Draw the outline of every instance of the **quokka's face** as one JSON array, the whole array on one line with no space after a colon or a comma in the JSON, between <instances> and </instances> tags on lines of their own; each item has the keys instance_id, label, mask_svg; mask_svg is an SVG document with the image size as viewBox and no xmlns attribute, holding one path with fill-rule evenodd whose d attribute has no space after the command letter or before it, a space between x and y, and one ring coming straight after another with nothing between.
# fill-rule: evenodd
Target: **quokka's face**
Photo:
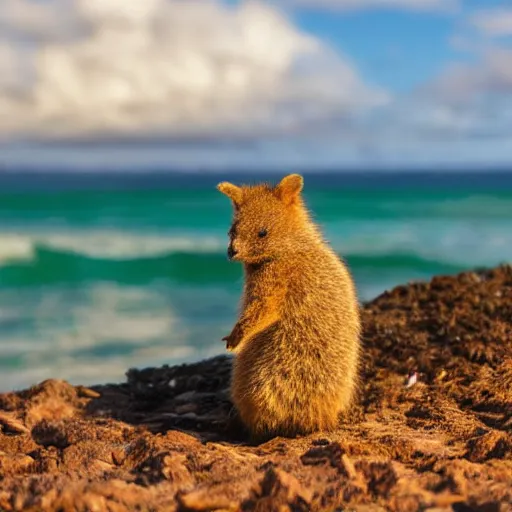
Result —
<instances>
[{"instance_id":1,"label":"quokka's face","mask_svg":"<svg viewBox=\"0 0 512 512\"><path fill-rule=\"evenodd\" d=\"M248 204L235 210L234 220L228 233L229 239L229 244L227 252L229 259L239 261L250 263L255 263L275 257L278 247L275 246L276 240L276 230L278 229L279 223L277 216L272 217L261 212L249 211L256 209L254 204L252 205Z\"/></svg>"},{"instance_id":2,"label":"quokka's face","mask_svg":"<svg viewBox=\"0 0 512 512\"><path fill-rule=\"evenodd\" d=\"M229 183L222 183L217 187L232 200L234 208L234 217L232 225L228 233L229 238L228 255L229 259L254 264L274 259L280 255L291 243L294 237L293 221L294 203L298 198L302 185L302 178L297 175L291 175L283 180L278 186L273 188L267 185L259 185L251 187L238 187Z\"/></svg>"}]
</instances>

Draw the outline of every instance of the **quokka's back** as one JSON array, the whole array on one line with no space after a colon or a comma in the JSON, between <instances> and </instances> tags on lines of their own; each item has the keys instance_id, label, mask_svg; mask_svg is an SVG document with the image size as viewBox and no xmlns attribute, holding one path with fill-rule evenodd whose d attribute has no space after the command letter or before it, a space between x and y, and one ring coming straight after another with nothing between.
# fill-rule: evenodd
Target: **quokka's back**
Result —
<instances>
[{"instance_id":1,"label":"quokka's back","mask_svg":"<svg viewBox=\"0 0 512 512\"><path fill-rule=\"evenodd\" d=\"M320 430L332 430L337 426L340 413L347 410L353 399L357 383L360 346L360 329L359 308L352 279L346 267L323 239L316 225L312 222L301 198L303 180L298 174L285 177L276 187L264 185L238 187L229 183L221 183L218 188L232 200L234 207L234 220L231 228L228 255L244 264L245 280L240 316L231 334L225 338L228 348L235 353L231 390L232 398L241 418L256 438L264 438L276 435L294 436Z\"/></svg>"}]
</instances>

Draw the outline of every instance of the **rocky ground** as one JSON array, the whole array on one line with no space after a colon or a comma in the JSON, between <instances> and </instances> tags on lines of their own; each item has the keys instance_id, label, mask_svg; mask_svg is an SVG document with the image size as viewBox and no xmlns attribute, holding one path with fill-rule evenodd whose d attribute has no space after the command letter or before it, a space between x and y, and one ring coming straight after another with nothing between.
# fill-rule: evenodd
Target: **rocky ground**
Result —
<instances>
[{"instance_id":1,"label":"rocky ground","mask_svg":"<svg viewBox=\"0 0 512 512\"><path fill-rule=\"evenodd\" d=\"M363 308L365 351L360 401L337 431L293 439L278 438L257 446L249 444L233 413L227 392L231 361L223 356L193 365L128 371L126 384L86 388L51 379L25 391L0 395L0 510L49 511L316 511L473 511L488 512L512 510L512 267L504 266L493 270L434 278L430 283L402 286L386 293Z\"/></svg>"}]
</instances>

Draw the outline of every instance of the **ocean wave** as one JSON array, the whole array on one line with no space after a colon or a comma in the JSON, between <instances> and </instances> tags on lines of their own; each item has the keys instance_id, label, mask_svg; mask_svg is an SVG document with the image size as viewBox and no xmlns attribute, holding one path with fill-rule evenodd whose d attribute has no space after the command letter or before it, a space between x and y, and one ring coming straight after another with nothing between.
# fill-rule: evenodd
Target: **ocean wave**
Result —
<instances>
[{"instance_id":1,"label":"ocean wave","mask_svg":"<svg viewBox=\"0 0 512 512\"><path fill-rule=\"evenodd\" d=\"M455 261L462 260L472 264L474 260L481 260L476 264L485 263L494 253L512 254L512 237L507 223L482 224L478 223L455 221L447 223L434 220L410 221L406 219L394 220L376 219L372 221L355 223L345 220L325 223L323 227L327 237L334 249L343 254L358 254L377 255L400 252L420 255L426 258ZM99 260L126 261L141 259L165 257L175 253L225 255L228 241L224 231L212 230L205 232L193 230L177 232L112 229L89 229L37 231L32 230L0 231L0 266L17 262L34 260L40 250L58 253L68 253Z\"/></svg>"},{"instance_id":2,"label":"ocean wave","mask_svg":"<svg viewBox=\"0 0 512 512\"><path fill-rule=\"evenodd\" d=\"M44 248L51 251L67 252L99 259L126 260L163 255L174 252L194 252L199 253L220 252L225 249L226 241L214 236L166 236L126 233L105 230L96 232L76 232L76 234L6 234L0 235L0 264L9 263L15 261L25 261L33 259L38 249Z\"/></svg>"},{"instance_id":3,"label":"ocean wave","mask_svg":"<svg viewBox=\"0 0 512 512\"><path fill-rule=\"evenodd\" d=\"M227 262L226 251L227 237L216 233L204 235L199 233L179 234L145 234L106 230L65 233L42 233L0 234L0 286L25 286L49 284L106 281L138 285L145 284L161 279L170 280L179 284L204 285L238 283L241 277L241 266ZM500 226L493 230L485 230L463 225L455 225L441 229L436 222L417 226L391 224L384 224L377 235L374 227L363 225L357 230L343 225L331 226L328 231L334 248L343 256L355 273L365 274L394 273L405 278L431 275L437 273L450 273L476 266L493 265L509 261L512 254L512 239Z\"/></svg>"},{"instance_id":4,"label":"ocean wave","mask_svg":"<svg viewBox=\"0 0 512 512\"><path fill-rule=\"evenodd\" d=\"M81 286L6 290L0 288L0 310L12 308L6 320L16 318L24 319L12 329L10 323L0 320L0 391L30 385L50 377L67 379L75 383L121 381L124 373L129 367L159 366L163 364L174 364L204 356L209 348L222 352L224 346L220 340L230 326L236 302L232 301L230 314L216 314L213 327L208 314L211 306L220 297L203 294L199 309L196 291L186 291L177 298L165 287L150 287L124 286L113 283L97 283ZM197 307L191 309L191 303Z\"/></svg>"},{"instance_id":5,"label":"ocean wave","mask_svg":"<svg viewBox=\"0 0 512 512\"><path fill-rule=\"evenodd\" d=\"M0 267L0 283L4 286L26 286L48 284L110 281L124 284L143 285L162 279L170 280L179 284L196 285L218 285L240 282L242 266L228 262L224 253L173 252L161 255L119 260L96 258L67 251L61 251L41 246L35 246L33 259L29 262L17 261ZM355 273L362 272L366 273L399 272L403 274L420 275L455 272L469 266L460 262L424 257L418 254L399 252L388 252L378 254L350 253L342 255Z\"/></svg>"},{"instance_id":6,"label":"ocean wave","mask_svg":"<svg viewBox=\"0 0 512 512\"><path fill-rule=\"evenodd\" d=\"M231 277L236 280L239 276L240 270L238 265L229 264L224 253L190 252L174 251L153 256L140 256L130 259L125 256L121 259L103 258L93 257L69 251L59 250L42 245L35 245L33 249L32 260L4 261L0 269L0 283L4 286L21 286L45 284L90 282L95 281L111 281L126 284L142 285L160 279L170 279L176 282L192 284L205 284L219 282Z\"/></svg>"},{"instance_id":7,"label":"ocean wave","mask_svg":"<svg viewBox=\"0 0 512 512\"><path fill-rule=\"evenodd\" d=\"M53 357L51 362L29 362L22 372L17 368L3 367L0 382L0 392L22 389L35 384L49 378L64 379L75 385L87 385L112 382L124 382L126 371L130 368L142 368L166 364L173 365L191 361L203 357L203 350L187 346L166 347L160 346L159 347L141 348L128 355L112 357L79 357L65 356ZM222 348L216 348L216 353L222 352Z\"/></svg>"},{"instance_id":8,"label":"ocean wave","mask_svg":"<svg viewBox=\"0 0 512 512\"><path fill-rule=\"evenodd\" d=\"M358 270L385 271L412 271L430 273L455 272L466 266L462 263L426 258L414 253L394 252L389 253L375 254L349 254L344 257L351 267Z\"/></svg>"},{"instance_id":9,"label":"ocean wave","mask_svg":"<svg viewBox=\"0 0 512 512\"><path fill-rule=\"evenodd\" d=\"M380 214L387 214L394 218L445 219L449 221L454 221L458 219L467 220L473 219L484 220L505 220L510 218L510 211L512 207L512 197L501 198L491 195L479 195L475 194L468 197L444 197L424 198L405 201L401 198L394 200L380 201L373 207L378 209Z\"/></svg>"},{"instance_id":10,"label":"ocean wave","mask_svg":"<svg viewBox=\"0 0 512 512\"><path fill-rule=\"evenodd\" d=\"M28 261L33 259L34 255L34 242L31 238L8 234L0 236L0 265L16 261Z\"/></svg>"}]
</instances>

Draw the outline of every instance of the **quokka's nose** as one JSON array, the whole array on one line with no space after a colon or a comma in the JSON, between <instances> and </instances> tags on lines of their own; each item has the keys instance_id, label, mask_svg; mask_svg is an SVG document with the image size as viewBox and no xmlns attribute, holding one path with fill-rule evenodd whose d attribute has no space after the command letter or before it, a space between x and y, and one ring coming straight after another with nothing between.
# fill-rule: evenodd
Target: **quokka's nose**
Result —
<instances>
[{"instance_id":1,"label":"quokka's nose","mask_svg":"<svg viewBox=\"0 0 512 512\"><path fill-rule=\"evenodd\" d=\"M237 249L236 251L232 245L231 244L228 248L227 253L229 259L232 259L237 253Z\"/></svg>"}]
</instances>

